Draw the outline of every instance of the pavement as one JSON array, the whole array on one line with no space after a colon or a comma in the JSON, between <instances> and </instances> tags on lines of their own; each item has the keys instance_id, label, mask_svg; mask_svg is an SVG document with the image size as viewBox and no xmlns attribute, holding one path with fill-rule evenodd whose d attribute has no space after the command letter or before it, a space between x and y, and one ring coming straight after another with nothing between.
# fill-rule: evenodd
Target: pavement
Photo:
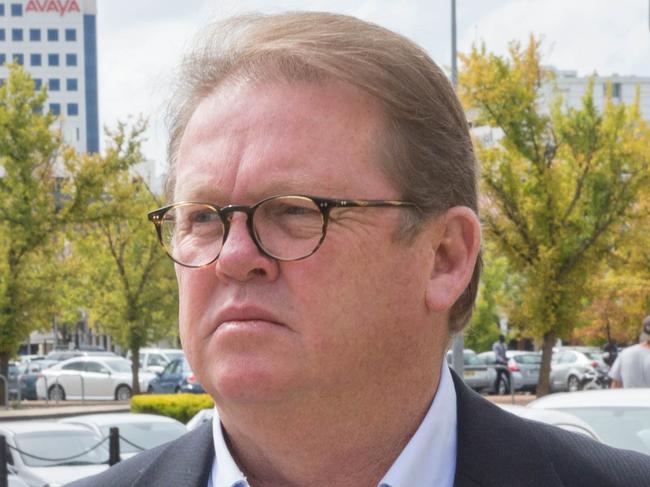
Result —
<instances>
[{"instance_id":1,"label":"pavement","mask_svg":"<svg viewBox=\"0 0 650 487\"><path fill-rule=\"evenodd\" d=\"M130 401L73 401L68 400L57 403L50 401L23 401L20 408L12 409L0 408L0 421L30 420L41 419L54 419L85 414L129 412L130 408ZM537 398L531 394L514 394L514 400L512 395L484 395L485 399L495 403L525 405Z\"/></svg>"},{"instance_id":2,"label":"pavement","mask_svg":"<svg viewBox=\"0 0 650 487\"><path fill-rule=\"evenodd\" d=\"M23 401L20 408L12 409L0 408L0 422L6 421L23 420L48 419L55 419L83 414L106 413L127 412L131 409L129 401L62 401L57 404L53 401L49 401L49 404L44 401Z\"/></svg>"}]
</instances>

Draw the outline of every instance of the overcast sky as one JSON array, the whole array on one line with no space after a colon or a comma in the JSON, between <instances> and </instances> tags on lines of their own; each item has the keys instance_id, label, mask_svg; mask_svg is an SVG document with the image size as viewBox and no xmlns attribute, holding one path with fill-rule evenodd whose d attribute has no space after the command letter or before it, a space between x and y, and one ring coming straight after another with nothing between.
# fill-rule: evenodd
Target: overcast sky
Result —
<instances>
[{"instance_id":1,"label":"overcast sky","mask_svg":"<svg viewBox=\"0 0 650 487\"><path fill-rule=\"evenodd\" d=\"M101 126L114 126L117 121L141 114L150 121L144 148L145 155L164 166L166 139L162 116L175 66L198 30L208 22L235 14L255 11L274 12L299 9L324 10L350 14L382 25L407 36L423 46L438 64L448 67L451 63L450 0L320 0L316 1L278 0L98 0L99 109ZM457 0L458 51L468 51L473 42L484 41L491 52L504 53L510 40L526 42L530 32L543 39L544 63L585 75L593 73L650 76L650 55L649 0Z\"/></svg>"}]
</instances>

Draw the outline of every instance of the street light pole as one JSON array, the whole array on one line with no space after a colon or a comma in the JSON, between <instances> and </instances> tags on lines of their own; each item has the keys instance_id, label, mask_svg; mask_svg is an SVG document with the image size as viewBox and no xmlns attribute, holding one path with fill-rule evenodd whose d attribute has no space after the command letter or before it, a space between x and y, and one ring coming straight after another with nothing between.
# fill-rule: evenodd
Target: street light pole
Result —
<instances>
[{"instance_id":1,"label":"street light pole","mask_svg":"<svg viewBox=\"0 0 650 487\"><path fill-rule=\"evenodd\" d=\"M456 4L455 0L451 0L451 46L452 50L451 67L451 80L455 90L457 86L457 60L456 29ZM464 338L461 330L454 337L452 351L452 366L455 372L462 378L464 377L464 362L463 358L464 342Z\"/></svg>"}]
</instances>

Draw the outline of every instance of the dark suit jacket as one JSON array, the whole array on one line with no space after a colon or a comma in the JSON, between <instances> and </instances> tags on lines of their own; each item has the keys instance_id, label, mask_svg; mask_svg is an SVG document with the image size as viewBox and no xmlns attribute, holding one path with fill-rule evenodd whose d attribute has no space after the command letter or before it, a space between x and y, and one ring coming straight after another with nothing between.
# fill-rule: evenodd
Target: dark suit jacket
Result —
<instances>
[{"instance_id":1,"label":"dark suit jacket","mask_svg":"<svg viewBox=\"0 0 650 487\"><path fill-rule=\"evenodd\" d=\"M456 375L452 373L457 396L458 426L457 459L454 487L650 487L650 456L609 447L598 443L586 437L540 423L522 419L504 411L467 388ZM174 441L138 455L114 466L102 474L70 484L75 487L206 487L214 455L211 424L207 424Z\"/></svg>"}]
</instances>

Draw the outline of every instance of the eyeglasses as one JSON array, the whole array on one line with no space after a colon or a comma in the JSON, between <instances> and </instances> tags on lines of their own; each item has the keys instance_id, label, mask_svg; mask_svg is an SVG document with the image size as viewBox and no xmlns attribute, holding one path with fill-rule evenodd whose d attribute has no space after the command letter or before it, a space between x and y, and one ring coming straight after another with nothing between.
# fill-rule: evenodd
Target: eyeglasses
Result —
<instances>
[{"instance_id":1,"label":"eyeglasses","mask_svg":"<svg viewBox=\"0 0 650 487\"><path fill-rule=\"evenodd\" d=\"M227 238L234 212L244 212L247 216L247 228L252 239L262 254L280 261L296 261L308 257L317 251L325 238L331 208L365 208L380 207L403 208L419 208L414 203L392 200L355 200L333 199L302 195L282 195L266 198L250 206L242 205L230 205L222 207L200 202L181 202L166 206L148 213L148 218L155 225L159 240L170 258L180 265L193 268L206 266L217 260Z\"/></svg>"}]
</instances>

